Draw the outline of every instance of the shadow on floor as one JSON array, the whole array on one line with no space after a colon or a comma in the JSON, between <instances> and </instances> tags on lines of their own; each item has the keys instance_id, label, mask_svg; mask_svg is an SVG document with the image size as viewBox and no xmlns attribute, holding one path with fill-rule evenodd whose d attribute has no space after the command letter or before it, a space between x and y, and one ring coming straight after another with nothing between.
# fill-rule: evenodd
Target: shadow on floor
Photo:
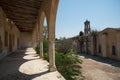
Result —
<instances>
[{"instance_id":1,"label":"shadow on floor","mask_svg":"<svg viewBox=\"0 0 120 80\"><path fill-rule=\"evenodd\" d=\"M0 80L31 80L39 76L41 76L50 72L47 70L39 73L33 74L28 75L28 74L21 73L19 70L21 65L22 65L27 62L32 60L36 60L40 58L35 58L31 59L33 58L28 59L24 59L24 56L28 55L28 56L32 54L32 52L29 53L30 52L26 50L28 49L23 49L25 50L19 50L5 57L4 59L0 60ZM38 55L33 55L33 57L36 57ZM25 54L27 51L29 54Z\"/></svg>"},{"instance_id":2,"label":"shadow on floor","mask_svg":"<svg viewBox=\"0 0 120 80\"><path fill-rule=\"evenodd\" d=\"M79 55L84 57L88 59L94 59L92 60L98 61L104 63L109 64L116 67L120 68L120 61L111 60L106 58L102 58L97 56L93 56L89 54L83 53L79 53Z\"/></svg>"},{"instance_id":3,"label":"shadow on floor","mask_svg":"<svg viewBox=\"0 0 120 80\"><path fill-rule=\"evenodd\" d=\"M30 75L29 75L18 72L14 74L9 74L5 76L0 78L0 80L31 80L35 78L43 75L49 73L49 71L46 71L41 73Z\"/></svg>"}]
</instances>

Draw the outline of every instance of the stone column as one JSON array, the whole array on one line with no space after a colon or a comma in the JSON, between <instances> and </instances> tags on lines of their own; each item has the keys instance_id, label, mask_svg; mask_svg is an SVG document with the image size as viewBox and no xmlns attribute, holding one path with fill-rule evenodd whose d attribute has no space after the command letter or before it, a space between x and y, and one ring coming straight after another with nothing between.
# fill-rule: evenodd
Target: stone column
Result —
<instances>
[{"instance_id":1,"label":"stone column","mask_svg":"<svg viewBox=\"0 0 120 80\"><path fill-rule=\"evenodd\" d=\"M40 58L43 59L43 41L40 40Z\"/></svg>"},{"instance_id":2,"label":"stone column","mask_svg":"<svg viewBox=\"0 0 120 80\"><path fill-rule=\"evenodd\" d=\"M45 3L49 5L48 10L47 8L45 13L47 18L48 28L48 34L49 48L49 70L52 71L56 71L55 60L55 29L56 17L57 9L59 1L60 0L51 0L51 2L47 2Z\"/></svg>"},{"instance_id":3,"label":"stone column","mask_svg":"<svg viewBox=\"0 0 120 80\"><path fill-rule=\"evenodd\" d=\"M38 43L39 37L39 33L38 22L36 25L36 43Z\"/></svg>"},{"instance_id":4,"label":"stone column","mask_svg":"<svg viewBox=\"0 0 120 80\"><path fill-rule=\"evenodd\" d=\"M56 71L55 60L55 45L54 41L49 41L49 70L52 71Z\"/></svg>"},{"instance_id":5,"label":"stone column","mask_svg":"<svg viewBox=\"0 0 120 80\"><path fill-rule=\"evenodd\" d=\"M34 44L35 42L35 48L37 45L37 31L35 27L35 40Z\"/></svg>"},{"instance_id":6,"label":"stone column","mask_svg":"<svg viewBox=\"0 0 120 80\"><path fill-rule=\"evenodd\" d=\"M32 45L35 50L35 30L33 30L32 37Z\"/></svg>"},{"instance_id":7,"label":"stone column","mask_svg":"<svg viewBox=\"0 0 120 80\"><path fill-rule=\"evenodd\" d=\"M44 16L42 14L38 20L38 27L39 31L38 29L39 33L39 42L40 48L40 52L39 55L40 53L40 58L43 59L43 24Z\"/></svg>"},{"instance_id":8,"label":"stone column","mask_svg":"<svg viewBox=\"0 0 120 80\"><path fill-rule=\"evenodd\" d=\"M49 70L52 71L56 71L55 60L55 19L54 21L55 16L52 15L54 14L49 15L51 16L49 21L48 28L48 34L49 48Z\"/></svg>"},{"instance_id":9,"label":"stone column","mask_svg":"<svg viewBox=\"0 0 120 80\"><path fill-rule=\"evenodd\" d=\"M52 16L51 18L48 25L48 34L49 48L49 70L52 71L56 71L55 60L55 19L54 21Z\"/></svg>"},{"instance_id":10,"label":"stone column","mask_svg":"<svg viewBox=\"0 0 120 80\"><path fill-rule=\"evenodd\" d=\"M34 39L33 35L34 33L32 31L32 46L34 49Z\"/></svg>"}]
</instances>

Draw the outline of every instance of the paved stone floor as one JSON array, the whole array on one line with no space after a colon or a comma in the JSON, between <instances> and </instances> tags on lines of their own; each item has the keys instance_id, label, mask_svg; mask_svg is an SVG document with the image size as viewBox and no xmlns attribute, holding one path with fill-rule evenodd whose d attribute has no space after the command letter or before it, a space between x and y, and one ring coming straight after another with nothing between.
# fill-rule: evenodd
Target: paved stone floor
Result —
<instances>
[{"instance_id":1,"label":"paved stone floor","mask_svg":"<svg viewBox=\"0 0 120 80\"><path fill-rule=\"evenodd\" d=\"M82 70L82 75L85 76L86 80L120 80L120 62L119 61L115 61L107 59L104 59L99 57L93 56L86 54L80 54L81 59L83 60L82 68L81 72Z\"/></svg>"},{"instance_id":2,"label":"paved stone floor","mask_svg":"<svg viewBox=\"0 0 120 80\"><path fill-rule=\"evenodd\" d=\"M25 50L20 50L8 56L1 60L0 61L0 80L65 80L58 71L53 72L49 72L48 69L48 67L49 63L47 61L40 59L39 58L35 53L35 51L31 48L29 48Z\"/></svg>"}]
</instances>

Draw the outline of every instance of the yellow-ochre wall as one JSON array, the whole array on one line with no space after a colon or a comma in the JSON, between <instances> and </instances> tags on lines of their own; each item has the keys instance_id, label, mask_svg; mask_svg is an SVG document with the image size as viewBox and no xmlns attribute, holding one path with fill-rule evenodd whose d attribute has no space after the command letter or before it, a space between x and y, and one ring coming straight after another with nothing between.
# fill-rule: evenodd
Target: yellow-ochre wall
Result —
<instances>
[{"instance_id":1,"label":"yellow-ochre wall","mask_svg":"<svg viewBox=\"0 0 120 80\"><path fill-rule=\"evenodd\" d=\"M13 21L7 18L5 13L4 12L0 6L0 38L1 36L0 43L0 59L13 52L20 48L32 47L32 32L20 32L19 30Z\"/></svg>"},{"instance_id":2,"label":"yellow-ochre wall","mask_svg":"<svg viewBox=\"0 0 120 80\"><path fill-rule=\"evenodd\" d=\"M119 60L120 60L120 29L115 28L117 29L113 28L107 28L102 31L98 33L97 38L97 53L96 54L100 56L112 59ZM112 46L115 46L115 55L112 54ZM101 48L101 53L99 53L99 48L98 48L100 44Z\"/></svg>"},{"instance_id":3,"label":"yellow-ochre wall","mask_svg":"<svg viewBox=\"0 0 120 80\"><path fill-rule=\"evenodd\" d=\"M1 36L0 44L1 48L0 46L1 49L0 54L0 58L1 58L14 51L19 48L18 42L19 44L18 40L19 41L20 32L15 25L14 22L13 22L9 19L7 18L4 12L0 6L0 38Z\"/></svg>"}]
</instances>

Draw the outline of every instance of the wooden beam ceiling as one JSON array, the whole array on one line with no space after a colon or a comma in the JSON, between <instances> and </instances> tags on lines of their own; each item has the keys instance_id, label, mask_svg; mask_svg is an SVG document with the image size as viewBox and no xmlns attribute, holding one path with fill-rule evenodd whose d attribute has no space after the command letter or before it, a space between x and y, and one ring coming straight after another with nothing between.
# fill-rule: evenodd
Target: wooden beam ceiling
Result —
<instances>
[{"instance_id":1,"label":"wooden beam ceiling","mask_svg":"<svg viewBox=\"0 0 120 80\"><path fill-rule=\"evenodd\" d=\"M26 32L31 32L35 26L36 21L38 14L40 8L43 1L44 0L0 0L0 8L1 6L4 11L7 17L13 21L21 32L23 32L28 31Z\"/></svg>"}]
</instances>

